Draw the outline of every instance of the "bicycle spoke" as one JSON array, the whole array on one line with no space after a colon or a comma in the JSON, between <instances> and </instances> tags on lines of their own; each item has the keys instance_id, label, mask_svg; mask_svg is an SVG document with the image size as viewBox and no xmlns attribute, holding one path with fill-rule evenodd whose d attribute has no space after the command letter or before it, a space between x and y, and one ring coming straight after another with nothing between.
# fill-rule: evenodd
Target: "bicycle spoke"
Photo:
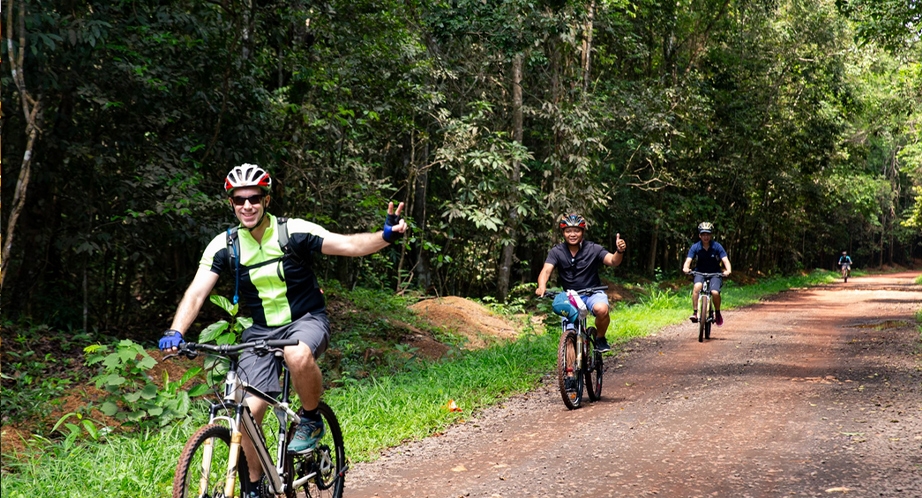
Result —
<instances>
[{"instance_id":1,"label":"bicycle spoke","mask_svg":"<svg viewBox=\"0 0 922 498\"><path fill-rule=\"evenodd\" d=\"M174 475L173 498L224 497L227 483L227 472L230 459L230 431L225 427L212 424L202 427L189 439L182 453ZM245 455L240 450L235 472L231 474L235 480L233 488L236 496L242 495L243 484L249 479Z\"/></svg>"},{"instance_id":2,"label":"bicycle spoke","mask_svg":"<svg viewBox=\"0 0 922 498\"><path fill-rule=\"evenodd\" d=\"M582 369L577 361L576 348L576 334L572 331L567 331L562 334L558 350L558 385L565 405L570 409L574 409L579 407L582 399L583 381Z\"/></svg>"},{"instance_id":3,"label":"bicycle spoke","mask_svg":"<svg viewBox=\"0 0 922 498\"><path fill-rule=\"evenodd\" d=\"M590 401L596 401L601 399L603 371L603 363L602 354L596 350L592 341L596 334L596 328L590 327L587 331L588 338L584 361L584 374L586 390Z\"/></svg>"},{"instance_id":4,"label":"bicycle spoke","mask_svg":"<svg viewBox=\"0 0 922 498\"><path fill-rule=\"evenodd\" d=\"M304 481L293 491L302 491L307 498L317 498L321 497L338 498L342 496L347 465L341 428L331 408L321 401L318 408L326 429L324 437L320 440L315 450L303 455L288 455L286 468L290 469L290 474L296 482ZM294 435L294 424L289 432L289 439Z\"/></svg>"}]
</instances>

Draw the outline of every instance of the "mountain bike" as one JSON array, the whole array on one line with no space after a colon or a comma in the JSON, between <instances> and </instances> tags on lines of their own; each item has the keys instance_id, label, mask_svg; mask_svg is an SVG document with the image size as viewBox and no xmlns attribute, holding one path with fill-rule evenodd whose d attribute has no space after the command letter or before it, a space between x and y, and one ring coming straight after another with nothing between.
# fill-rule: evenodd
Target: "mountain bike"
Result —
<instances>
[{"instance_id":1,"label":"mountain bike","mask_svg":"<svg viewBox=\"0 0 922 498\"><path fill-rule=\"evenodd\" d=\"M722 273L704 273L691 270L690 275L699 275L703 277L704 281L699 295L698 308L698 318L699 329L698 342L703 342L704 339L710 339L710 334L712 325L715 321L715 308L713 304L710 289L710 279L715 276L722 277Z\"/></svg>"},{"instance_id":2,"label":"mountain bike","mask_svg":"<svg viewBox=\"0 0 922 498\"><path fill-rule=\"evenodd\" d=\"M848 263L843 263L840 265L841 273L842 277L844 281L844 283L847 283L847 281L850 275L850 264Z\"/></svg>"},{"instance_id":3,"label":"mountain bike","mask_svg":"<svg viewBox=\"0 0 922 498\"><path fill-rule=\"evenodd\" d=\"M587 314L578 316L573 329L567 330L568 318L562 317L561 325L562 329L558 350L557 371L558 386L565 406L571 410L581 407L584 385L590 401L598 401L601 397L604 367L603 366L602 353L596 350L594 342L596 331L595 327L587 327ZM596 291L608 289L604 286L575 291L580 295L590 295ZM563 291L547 291L544 296L552 299Z\"/></svg>"},{"instance_id":4,"label":"mountain bike","mask_svg":"<svg viewBox=\"0 0 922 498\"><path fill-rule=\"evenodd\" d=\"M202 352L213 354L228 361L228 367L219 401L211 404L209 422L194 433L185 444L175 471L172 498L231 498L255 490L261 498L281 496L288 498L299 496L341 498L343 491L345 474L348 470L341 429L333 410L321 401L318 410L326 427L326 433L314 449L304 454L287 453L287 446L294 434L301 417L290 406L291 373L282 361L282 392L278 400L245 382L245 372L239 371L239 356L247 350L259 355L272 354L281 359L283 347L298 345L297 339L250 342L232 345L211 345L186 342L180 345L178 352L165 357L185 356L192 359ZM256 421L246 401L245 393L267 402L277 420L278 435L267 434ZM257 490L249 489L248 464L241 443L244 430L254 444L264 474ZM271 445L267 444L266 435L274 438L277 444L274 460L270 453Z\"/></svg>"}]
</instances>

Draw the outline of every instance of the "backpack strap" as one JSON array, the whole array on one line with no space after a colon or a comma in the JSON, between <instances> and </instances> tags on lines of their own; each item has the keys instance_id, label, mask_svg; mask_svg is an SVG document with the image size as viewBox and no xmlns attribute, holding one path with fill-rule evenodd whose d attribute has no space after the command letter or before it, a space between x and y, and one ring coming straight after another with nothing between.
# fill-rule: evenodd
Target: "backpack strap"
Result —
<instances>
[{"instance_id":1,"label":"backpack strap","mask_svg":"<svg viewBox=\"0 0 922 498\"><path fill-rule=\"evenodd\" d=\"M277 217L278 242L283 253L282 257L269 260L251 266L248 268L256 268L273 263L277 263L277 273L280 280L285 283L285 279L282 273L282 264L285 259L289 259L299 265L303 265L304 261L291 247L287 225L288 217ZM240 245L238 231L238 227L227 228L227 263L229 268L232 268L235 274L235 288L233 304L237 304L239 299L240 263Z\"/></svg>"},{"instance_id":2,"label":"backpack strap","mask_svg":"<svg viewBox=\"0 0 922 498\"><path fill-rule=\"evenodd\" d=\"M233 268L235 275L235 289L232 304L237 304L239 299L239 283L240 279L239 260L240 245L238 231L238 227L235 226L227 229L226 233L227 255L227 263L229 268Z\"/></svg>"}]
</instances>

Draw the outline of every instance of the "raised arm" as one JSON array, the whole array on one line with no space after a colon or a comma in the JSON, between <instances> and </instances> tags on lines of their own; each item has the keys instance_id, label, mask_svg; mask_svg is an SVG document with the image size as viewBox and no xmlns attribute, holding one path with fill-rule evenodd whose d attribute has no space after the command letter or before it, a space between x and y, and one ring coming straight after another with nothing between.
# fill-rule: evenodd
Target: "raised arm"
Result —
<instances>
[{"instance_id":1,"label":"raised arm","mask_svg":"<svg viewBox=\"0 0 922 498\"><path fill-rule=\"evenodd\" d=\"M364 256L379 251L401 237L407 230L407 223L400 216L405 204L400 203L395 210L393 202L388 204L388 215L385 221L385 226L384 230L372 233L363 233L346 235L330 233L324 239L321 249L321 254L354 257Z\"/></svg>"},{"instance_id":2,"label":"raised arm","mask_svg":"<svg viewBox=\"0 0 922 498\"><path fill-rule=\"evenodd\" d=\"M620 238L620 234L616 232L616 248L614 252L607 254L603 260L603 264L614 267L620 265L623 259L623 253L626 249L626 244L625 240Z\"/></svg>"}]
</instances>

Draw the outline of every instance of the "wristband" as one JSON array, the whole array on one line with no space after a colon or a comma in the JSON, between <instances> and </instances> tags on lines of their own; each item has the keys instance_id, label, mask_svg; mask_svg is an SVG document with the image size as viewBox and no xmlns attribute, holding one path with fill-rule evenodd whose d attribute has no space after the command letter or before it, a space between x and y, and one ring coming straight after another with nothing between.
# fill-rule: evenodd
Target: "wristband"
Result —
<instances>
[{"instance_id":1,"label":"wristband","mask_svg":"<svg viewBox=\"0 0 922 498\"><path fill-rule=\"evenodd\" d=\"M388 214L384 224L382 237L386 242L391 243L395 242L403 237L403 233L393 231L393 226L399 224L401 217L394 214Z\"/></svg>"}]
</instances>

